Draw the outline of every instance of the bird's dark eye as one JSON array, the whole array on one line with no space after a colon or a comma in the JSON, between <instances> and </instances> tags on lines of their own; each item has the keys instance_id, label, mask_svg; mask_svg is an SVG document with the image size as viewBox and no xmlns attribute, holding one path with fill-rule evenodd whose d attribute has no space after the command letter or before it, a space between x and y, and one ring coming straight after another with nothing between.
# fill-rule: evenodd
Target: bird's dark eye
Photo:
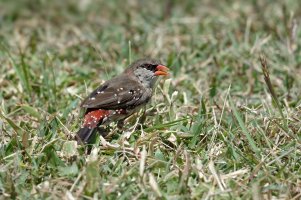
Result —
<instances>
[{"instance_id":1,"label":"bird's dark eye","mask_svg":"<svg viewBox=\"0 0 301 200\"><path fill-rule=\"evenodd\" d=\"M155 71L156 65L148 64L146 64L142 66L144 67L144 68L151 71Z\"/></svg>"}]
</instances>

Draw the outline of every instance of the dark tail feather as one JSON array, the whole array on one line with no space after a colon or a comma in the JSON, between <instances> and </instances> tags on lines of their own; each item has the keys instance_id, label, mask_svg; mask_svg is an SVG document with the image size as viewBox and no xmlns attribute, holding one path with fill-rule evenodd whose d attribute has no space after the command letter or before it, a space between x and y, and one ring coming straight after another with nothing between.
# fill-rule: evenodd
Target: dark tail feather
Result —
<instances>
[{"instance_id":1,"label":"dark tail feather","mask_svg":"<svg viewBox=\"0 0 301 200\"><path fill-rule=\"evenodd\" d=\"M79 144L92 144L94 141L95 143L95 141L97 130L96 126L95 128L94 128L82 127L84 128L79 128L81 129L77 132L76 139Z\"/></svg>"}]
</instances>

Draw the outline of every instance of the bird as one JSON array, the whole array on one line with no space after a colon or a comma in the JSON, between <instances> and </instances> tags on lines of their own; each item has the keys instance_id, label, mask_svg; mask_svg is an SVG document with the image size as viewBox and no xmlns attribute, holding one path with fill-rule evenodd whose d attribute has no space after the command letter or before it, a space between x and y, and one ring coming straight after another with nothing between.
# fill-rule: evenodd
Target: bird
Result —
<instances>
[{"instance_id":1,"label":"bird","mask_svg":"<svg viewBox=\"0 0 301 200\"><path fill-rule=\"evenodd\" d=\"M160 61L152 58L144 58L135 61L131 64L120 74L106 81L97 88L84 99L80 106L81 108L85 109L85 112L82 125L76 134L75 138L79 144L90 144L96 134L101 129L97 128L101 125L105 125L111 122L119 122L122 124L124 120L136 112L137 112L150 101L157 81L160 76L165 76L169 75L169 68L161 63Z\"/></svg>"}]
</instances>

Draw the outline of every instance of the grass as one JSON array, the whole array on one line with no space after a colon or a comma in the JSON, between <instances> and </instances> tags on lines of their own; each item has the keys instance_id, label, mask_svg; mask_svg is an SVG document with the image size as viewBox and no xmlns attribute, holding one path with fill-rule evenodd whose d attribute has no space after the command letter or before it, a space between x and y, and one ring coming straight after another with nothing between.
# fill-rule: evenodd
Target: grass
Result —
<instances>
[{"instance_id":1,"label":"grass","mask_svg":"<svg viewBox=\"0 0 301 200\"><path fill-rule=\"evenodd\" d=\"M40 0L4 1L0 1L0 88L0 194L2 199L180 199L299 199L301 195L301 78L300 5L299 0L275 1L177 1L115 1L88 0L44 1ZM169 79L160 81L151 103L147 108L147 116L143 126L139 125L142 112L129 120L123 132L112 123L109 137L100 137L89 155L71 139L81 124L79 105L81 100L99 84L122 71L131 61L145 56L158 58L171 67L172 74Z\"/></svg>"}]
</instances>

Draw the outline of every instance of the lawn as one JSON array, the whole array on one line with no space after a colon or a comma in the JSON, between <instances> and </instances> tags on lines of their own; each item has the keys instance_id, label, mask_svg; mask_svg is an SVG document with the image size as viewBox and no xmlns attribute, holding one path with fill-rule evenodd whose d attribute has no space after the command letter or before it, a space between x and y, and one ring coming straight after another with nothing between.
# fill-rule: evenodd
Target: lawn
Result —
<instances>
[{"instance_id":1,"label":"lawn","mask_svg":"<svg viewBox=\"0 0 301 200\"><path fill-rule=\"evenodd\" d=\"M301 199L301 0L236 1L202 0L130 1L80 0L51 1L41 0L1 0L0 8L0 199L203 199ZM171 75L159 81L152 100L146 109L129 118L123 130L118 130L115 123L110 124L108 137L98 137L89 155L83 146L77 145L73 138L82 122L80 102L101 83L120 73L133 61L145 57L158 58L171 69Z\"/></svg>"}]
</instances>

